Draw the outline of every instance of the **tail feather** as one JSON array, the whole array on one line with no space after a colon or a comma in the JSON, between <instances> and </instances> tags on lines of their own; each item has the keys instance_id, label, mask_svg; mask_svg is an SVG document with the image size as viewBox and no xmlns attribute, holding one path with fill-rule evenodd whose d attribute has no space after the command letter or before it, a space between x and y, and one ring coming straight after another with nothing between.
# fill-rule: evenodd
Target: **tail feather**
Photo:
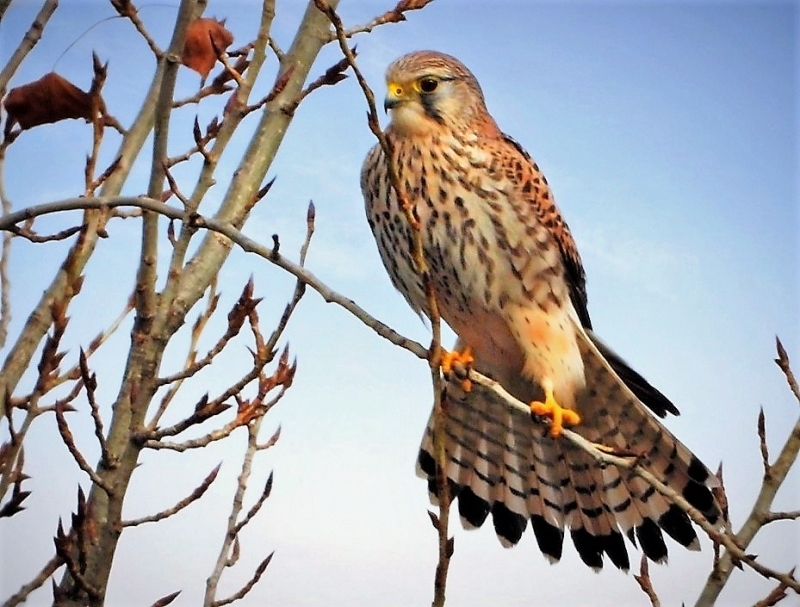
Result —
<instances>
[{"instance_id":1,"label":"tail feather","mask_svg":"<svg viewBox=\"0 0 800 607\"><path fill-rule=\"evenodd\" d=\"M562 439L553 439L529 415L509 408L495 396L477 386L467 394L457 382L449 382L444 399L448 488L466 528L481 527L491 513L493 527L504 546L517 544L530 521L539 548L552 563L561 559L566 528L583 562L597 570L602 567L605 554L616 567L626 570L630 567L624 534L651 560L662 563L668 557L662 531L691 550L700 547L689 517L643 480L613 466L601 466L588 455ZM578 339L585 370L587 389L576 402L583 421L575 429L590 441L639 455L646 468L714 522L720 511L710 491L717 478L646 409L645 404L658 414L659 410L641 396L645 388L656 390L642 379L631 385L632 371L612 352L591 334L579 332ZM419 452L418 471L427 479L432 501L437 504L438 492L433 441L434 420L432 415ZM530 400L530 395L517 389L518 398ZM661 402L663 413L675 407ZM531 394L539 389L530 385Z\"/></svg>"},{"instance_id":2,"label":"tail feather","mask_svg":"<svg viewBox=\"0 0 800 607\"><path fill-rule=\"evenodd\" d=\"M597 349L608 362L611 367L638 399L660 417L665 417L668 412L679 416L679 411L672 402L637 372L630 367L621 357L601 340L591 330L583 329Z\"/></svg>"},{"instance_id":3,"label":"tail feather","mask_svg":"<svg viewBox=\"0 0 800 607\"><path fill-rule=\"evenodd\" d=\"M603 350L596 346L597 338L579 332L578 341L584 364L587 385L592 387L579 404L584 424L589 427L617 428L616 446L626 443L624 447L645 458L648 469L661 481L675 489L693 506L702 512L710 522L715 523L719 515L719 509L710 489L718 485L718 481L691 451L686 447L656 419L650 415L634 393L619 376Z\"/></svg>"}]
</instances>

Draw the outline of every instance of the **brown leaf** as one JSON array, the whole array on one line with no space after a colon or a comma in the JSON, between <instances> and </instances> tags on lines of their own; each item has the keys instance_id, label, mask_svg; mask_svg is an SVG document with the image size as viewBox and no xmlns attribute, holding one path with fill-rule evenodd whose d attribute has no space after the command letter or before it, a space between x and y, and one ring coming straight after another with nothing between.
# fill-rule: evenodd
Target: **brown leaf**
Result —
<instances>
[{"instance_id":1,"label":"brown leaf","mask_svg":"<svg viewBox=\"0 0 800 607\"><path fill-rule=\"evenodd\" d=\"M182 57L182 63L199 74L205 80L217 61L217 51L223 51L233 43L234 37L224 26L224 21L208 18L199 18L191 23L188 27Z\"/></svg>"},{"instance_id":2,"label":"brown leaf","mask_svg":"<svg viewBox=\"0 0 800 607\"><path fill-rule=\"evenodd\" d=\"M16 122L23 129L28 129L39 125L57 122L61 120L83 118L88 122L92 120L92 94L83 91L56 73L51 72L34 82L12 89L5 98L4 105L9 115L6 127L7 134ZM103 107L102 102L99 107Z\"/></svg>"}]
</instances>

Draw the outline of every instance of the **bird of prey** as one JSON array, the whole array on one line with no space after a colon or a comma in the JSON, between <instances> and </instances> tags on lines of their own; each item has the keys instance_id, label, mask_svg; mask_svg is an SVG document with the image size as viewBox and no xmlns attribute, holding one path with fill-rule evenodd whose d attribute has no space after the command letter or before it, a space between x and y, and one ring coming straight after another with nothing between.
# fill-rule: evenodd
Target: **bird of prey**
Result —
<instances>
[{"instance_id":1,"label":"bird of prey","mask_svg":"<svg viewBox=\"0 0 800 607\"><path fill-rule=\"evenodd\" d=\"M689 549L700 549L690 518L645 481L613 466L604 466L560 436L563 426L571 426L589 441L637 455L648 470L713 522L720 516L719 507L710 489L716 485L716 477L646 409L661 417L679 413L672 403L593 334L588 308L584 270L576 246L539 167L516 141L503 133L489 113L478 80L459 60L440 52L420 51L403 56L388 66L385 106L392 119L385 132L391 155L376 144L363 163L361 182L369 223L391 281L415 311L429 316L425 287L413 259L415 229L419 228L423 251L440 314L459 337L455 352L476 370L496 380L520 400L531 403L531 414L519 413L485 390L451 379L444 397L447 480L465 528L480 527L491 513L497 535L505 546L517 544L529 522L540 549L551 562L559 561L567 528L582 560L593 569L602 568L604 554L621 570L630 568L623 533L653 561L664 562L668 554L661 530ZM427 478L432 501L438 500L432 415L419 452L418 471ZM413 208L413 223L404 213L390 179L390 165Z\"/></svg>"}]
</instances>

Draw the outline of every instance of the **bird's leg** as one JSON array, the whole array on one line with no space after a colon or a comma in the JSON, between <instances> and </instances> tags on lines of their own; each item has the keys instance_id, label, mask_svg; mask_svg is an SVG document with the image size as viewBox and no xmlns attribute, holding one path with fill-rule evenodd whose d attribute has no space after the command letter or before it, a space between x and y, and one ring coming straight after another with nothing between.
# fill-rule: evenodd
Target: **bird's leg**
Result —
<instances>
[{"instance_id":1,"label":"bird's leg","mask_svg":"<svg viewBox=\"0 0 800 607\"><path fill-rule=\"evenodd\" d=\"M454 350L451 351L442 349L440 367L446 378L452 373L454 365L461 365L468 370L474 362L474 358L471 346L466 346L461 352ZM471 391L472 383L466 376L461 383L462 388L467 392Z\"/></svg>"},{"instance_id":2,"label":"bird's leg","mask_svg":"<svg viewBox=\"0 0 800 607\"><path fill-rule=\"evenodd\" d=\"M581 420L580 416L573 410L564 408L559 405L554 396L552 386L547 381L544 386L545 394L545 402L536 401L530 402L531 414L540 417L545 417L551 419L550 435L553 437L559 437L564 427L573 426L579 424Z\"/></svg>"}]
</instances>

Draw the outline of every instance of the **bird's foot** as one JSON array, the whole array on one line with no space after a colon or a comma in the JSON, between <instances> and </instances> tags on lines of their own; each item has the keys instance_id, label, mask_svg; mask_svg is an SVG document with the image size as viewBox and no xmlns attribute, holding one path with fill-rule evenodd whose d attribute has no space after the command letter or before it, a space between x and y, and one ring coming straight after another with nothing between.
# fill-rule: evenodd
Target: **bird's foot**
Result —
<instances>
[{"instance_id":1,"label":"bird's foot","mask_svg":"<svg viewBox=\"0 0 800 607\"><path fill-rule=\"evenodd\" d=\"M442 349L440 365L443 374L447 377L455 370L458 375L461 375L464 371L468 372L474 362L474 358L472 350L470 346L466 346L462 352L455 350L450 351ZM471 391L472 387L472 382L465 376L461 381L462 388L467 392Z\"/></svg>"},{"instance_id":2,"label":"bird's foot","mask_svg":"<svg viewBox=\"0 0 800 607\"><path fill-rule=\"evenodd\" d=\"M551 422L549 433L551 437L557 437L561 435L564 427L574 426L580 423L581 419L579 415L575 411L561 407L554 397L551 389L546 389L546 395L545 402L536 401L530 402L531 414L540 417L549 418Z\"/></svg>"}]
</instances>

